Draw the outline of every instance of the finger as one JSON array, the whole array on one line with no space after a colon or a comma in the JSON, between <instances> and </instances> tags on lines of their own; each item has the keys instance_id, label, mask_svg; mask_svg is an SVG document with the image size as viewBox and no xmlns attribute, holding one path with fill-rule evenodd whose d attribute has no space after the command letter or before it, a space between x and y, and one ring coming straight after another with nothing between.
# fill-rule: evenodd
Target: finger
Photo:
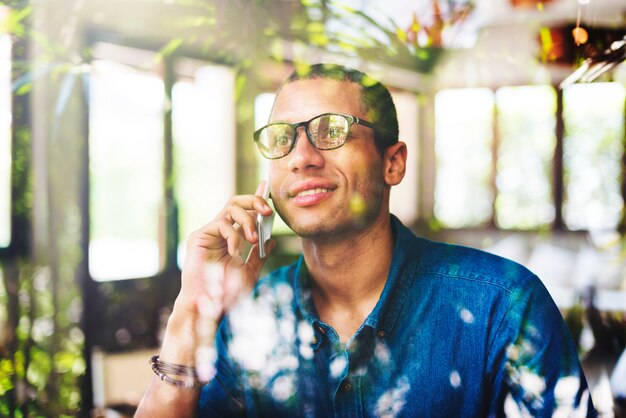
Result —
<instances>
[{"instance_id":1,"label":"finger","mask_svg":"<svg viewBox=\"0 0 626 418\"><path fill-rule=\"evenodd\" d=\"M265 199L259 193L254 195L239 195L231 197L217 217L229 217L233 207L240 207L246 210L259 212L264 216L270 215L273 211Z\"/></svg>"},{"instance_id":2,"label":"finger","mask_svg":"<svg viewBox=\"0 0 626 418\"><path fill-rule=\"evenodd\" d=\"M270 193L269 188L269 183L265 180L260 182L255 193L256 196L261 196L263 199L261 203L263 208L256 209L264 215L262 216L267 216L272 213L271 208L267 202ZM269 214L267 212L269 208Z\"/></svg>"},{"instance_id":3,"label":"finger","mask_svg":"<svg viewBox=\"0 0 626 418\"><path fill-rule=\"evenodd\" d=\"M245 235L245 237L249 242L253 243L257 242L258 238L256 228L256 212L250 212L241 207L237 206L232 206L230 209L230 213L229 220L235 223L235 229L237 230L241 229Z\"/></svg>"},{"instance_id":4,"label":"finger","mask_svg":"<svg viewBox=\"0 0 626 418\"><path fill-rule=\"evenodd\" d=\"M259 255L258 246L260 243L255 245L251 248L250 252L246 261L246 266L257 280L260 275L260 273L268 258L271 254L276 246L276 241L270 238L265 244L266 254L265 258L261 259Z\"/></svg>"},{"instance_id":5,"label":"finger","mask_svg":"<svg viewBox=\"0 0 626 418\"><path fill-rule=\"evenodd\" d=\"M234 226L229 222L225 218L217 222L217 229L218 235L222 237L227 243L228 252L231 256L235 257L240 255L240 249L243 245L243 241L242 232L236 230Z\"/></svg>"},{"instance_id":6,"label":"finger","mask_svg":"<svg viewBox=\"0 0 626 418\"><path fill-rule=\"evenodd\" d=\"M257 241L256 222L255 216L238 206L234 206L229 209L231 214L227 216L218 217L213 221L203 226L189 235L188 240L188 247L190 243L208 249L213 249L215 239L228 239L231 249L239 245L238 239L232 240L236 234L245 235L246 239L253 243Z\"/></svg>"},{"instance_id":7,"label":"finger","mask_svg":"<svg viewBox=\"0 0 626 418\"><path fill-rule=\"evenodd\" d=\"M266 187L269 187L267 181L261 181L258 185L256 191L255 190L255 195L259 196L263 196L264 192Z\"/></svg>"}]
</instances>

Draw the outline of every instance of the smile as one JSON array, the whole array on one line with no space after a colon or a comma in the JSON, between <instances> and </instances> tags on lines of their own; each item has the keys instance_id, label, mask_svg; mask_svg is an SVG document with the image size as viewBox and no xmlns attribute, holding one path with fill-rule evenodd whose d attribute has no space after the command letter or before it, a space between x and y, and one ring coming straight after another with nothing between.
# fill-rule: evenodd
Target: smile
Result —
<instances>
[{"instance_id":1,"label":"smile","mask_svg":"<svg viewBox=\"0 0 626 418\"><path fill-rule=\"evenodd\" d=\"M330 192L330 190L329 189L321 188L315 188L317 189L312 189L304 190L298 193L297 193L296 197L310 196L311 195L317 194Z\"/></svg>"}]
</instances>

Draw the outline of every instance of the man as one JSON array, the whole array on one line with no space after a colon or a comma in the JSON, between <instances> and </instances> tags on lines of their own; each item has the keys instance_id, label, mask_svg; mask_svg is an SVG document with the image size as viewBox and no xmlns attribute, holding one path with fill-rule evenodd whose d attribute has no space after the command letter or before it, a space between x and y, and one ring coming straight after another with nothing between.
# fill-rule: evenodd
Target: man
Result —
<instances>
[{"instance_id":1,"label":"man","mask_svg":"<svg viewBox=\"0 0 626 418\"><path fill-rule=\"evenodd\" d=\"M393 416L416 417L429 416L462 417L501 416L514 412L528 416L595 415L575 348L556 306L537 277L516 263L476 250L418 239L389 212L390 189L404 178L407 155L406 145L398 140L397 115L387 88L360 72L336 65L314 65L305 72L294 73L279 90L271 115L271 123L255 133L255 142L270 161L269 186L276 211L302 240L302 258L262 279L249 296L239 297L255 285L264 261L259 258L255 216L273 213L262 195L263 183L255 195L233 196L216 219L191 235L182 276L182 286L169 321L160 355L151 362L156 373L142 401L137 415L154 416L303 416ZM207 363L213 364L210 346L216 328L211 325L225 314L214 341L217 347L216 376L206 372ZM240 252L245 241L254 244L246 262ZM210 381L200 389L196 379L206 374ZM267 250L270 254L275 244L269 240Z\"/></svg>"}]
</instances>

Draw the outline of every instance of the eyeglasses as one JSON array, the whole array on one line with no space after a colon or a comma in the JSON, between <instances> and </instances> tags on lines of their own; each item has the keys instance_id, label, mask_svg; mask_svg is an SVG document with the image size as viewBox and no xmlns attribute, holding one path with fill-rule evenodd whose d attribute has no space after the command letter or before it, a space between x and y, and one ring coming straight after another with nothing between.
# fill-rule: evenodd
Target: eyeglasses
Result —
<instances>
[{"instance_id":1,"label":"eyeglasses","mask_svg":"<svg viewBox=\"0 0 626 418\"><path fill-rule=\"evenodd\" d=\"M262 155L269 159L279 159L290 153L295 146L298 128L304 126L308 141L316 148L322 150L331 150L341 147L345 143L352 125L359 124L375 130L374 124L354 116L338 113L324 113L304 122L293 124L282 122L271 123L254 132L253 137Z\"/></svg>"}]
</instances>

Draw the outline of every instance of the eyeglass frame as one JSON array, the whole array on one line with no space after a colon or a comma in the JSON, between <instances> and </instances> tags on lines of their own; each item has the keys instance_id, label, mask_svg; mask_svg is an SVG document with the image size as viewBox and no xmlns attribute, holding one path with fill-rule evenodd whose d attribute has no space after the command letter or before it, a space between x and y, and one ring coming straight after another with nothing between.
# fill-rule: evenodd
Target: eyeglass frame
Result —
<instances>
[{"instance_id":1,"label":"eyeglass frame","mask_svg":"<svg viewBox=\"0 0 626 418\"><path fill-rule=\"evenodd\" d=\"M298 135L297 131L299 127L304 127L307 139L314 148L321 150L331 150L340 148L346 143L352 126L357 124L371 128L376 134L377 128L373 123L353 115L350 115L337 112L326 112L313 117L309 120L292 124L287 122L274 122L266 125L260 128L253 133L253 138L261 154L265 158L273 160L282 158L290 154L296 143ZM309 130L309 123L316 119L328 115L336 115L344 117L348 122L347 133L346 137L340 145L328 148L320 148L314 143ZM267 157L261 150L259 144L261 131L273 125L289 125L293 130L292 141L288 151L285 154L278 157Z\"/></svg>"}]
</instances>

